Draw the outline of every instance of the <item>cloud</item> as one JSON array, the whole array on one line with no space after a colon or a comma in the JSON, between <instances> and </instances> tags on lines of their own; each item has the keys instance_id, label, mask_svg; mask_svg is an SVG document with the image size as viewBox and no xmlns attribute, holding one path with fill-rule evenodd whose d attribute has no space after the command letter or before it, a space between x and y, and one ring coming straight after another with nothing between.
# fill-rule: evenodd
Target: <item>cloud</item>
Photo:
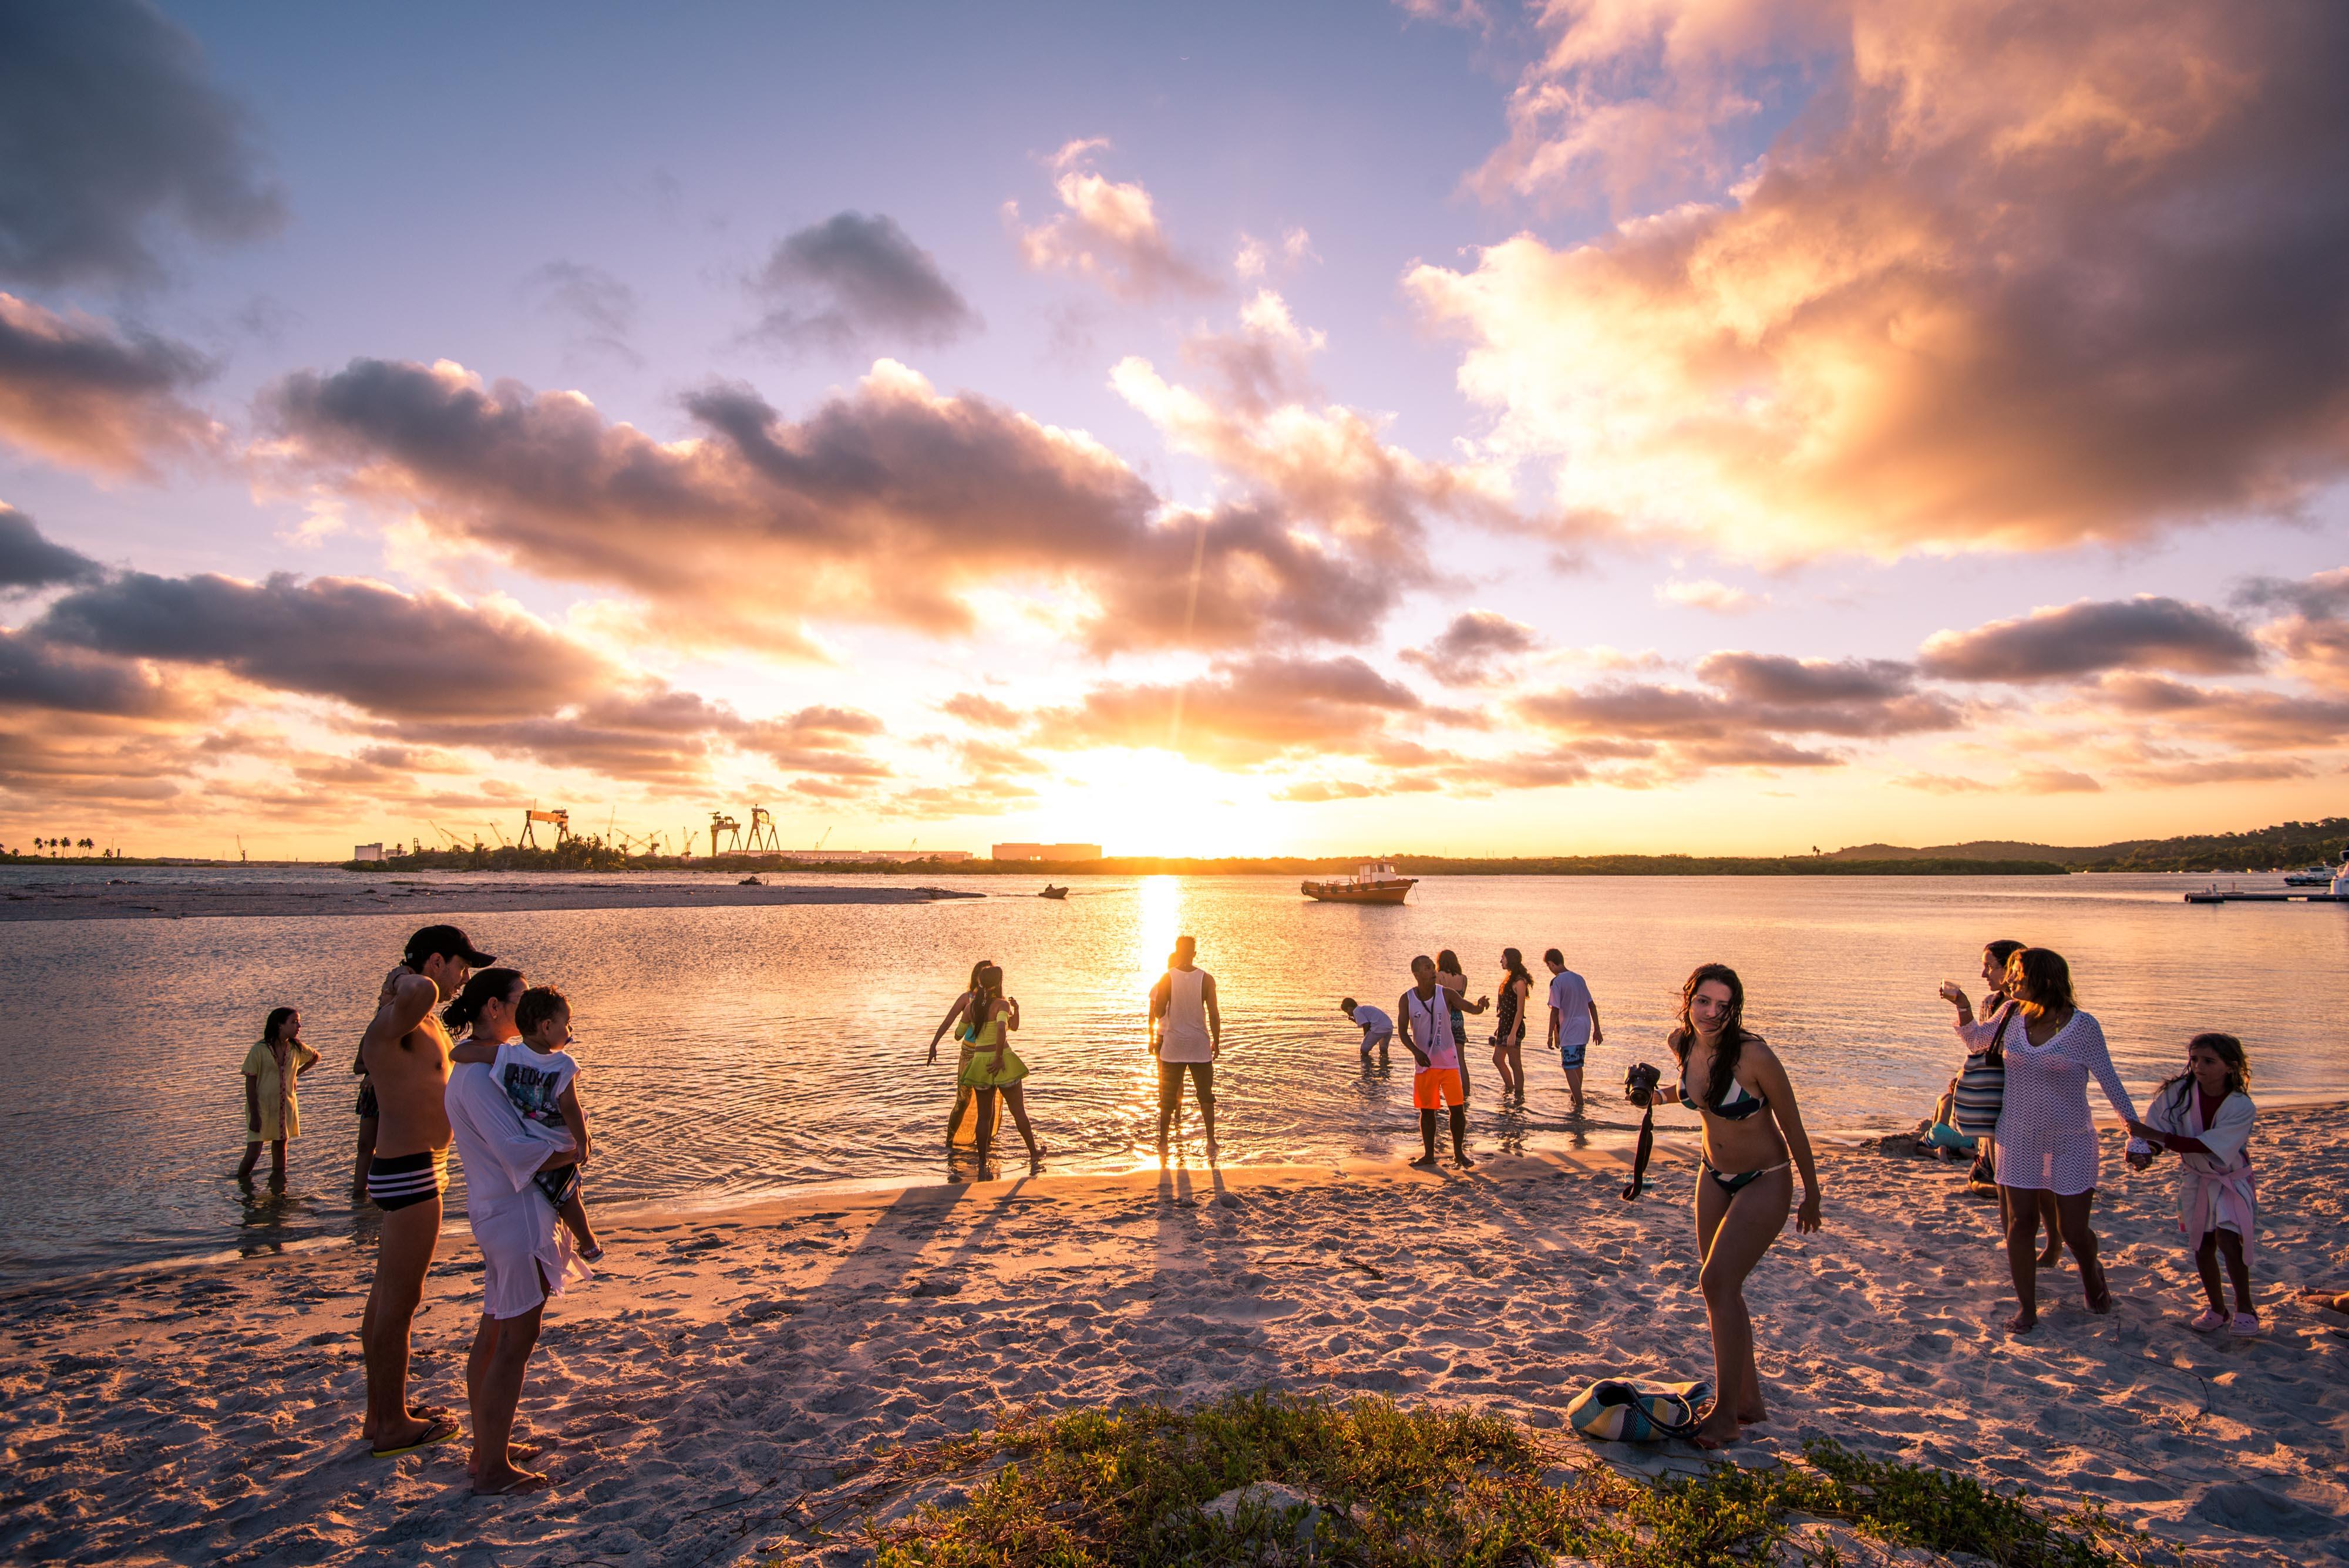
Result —
<instances>
[{"instance_id":1,"label":"cloud","mask_svg":"<svg viewBox=\"0 0 2349 1568\"><path fill-rule=\"evenodd\" d=\"M0 627L0 712L34 710L140 720L188 717L194 706L187 695L146 669L133 663L86 657L54 646L38 638Z\"/></svg>"},{"instance_id":2,"label":"cloud","mask_svg":"<svg viewBox=\"0 0 2349 1568\"><path fill-rule=\"evenodd\" d=\"M616 672L604 659L522 612L438 595L408 595L380 584L353 578L299 578L280 573L257 583L209 575L173 579L133 571L66 595L26 629L44 641L118 659L150 659L215 668L267 689L332 698L385 718L457 718L491 724L591 699L609 686Z\"/></svg>"},{"instance_id":3,"label":"cloud","mask_svg":"<svg viewBox=\"0 0 2349 1568\"><path fill-rule=\"evenodd\" d=\"M2339 282L2349 255L2349 105L2336 67L2349 53L2349 13L2322 0L2285 0L2250 13L2209 0L2113 0L2061 7L1659 2L1548 7L1548 48L1519 88L1507 185L1526 193L1613 176L1628 193L1654 168L1702 166L1774 103L1787 127L1735 188L1630 218L1595 241L1557 249L1527 234L1480 251L1470 267L1416 267L1407 286L1431 319L1463 335L1462 389L1495 413L1495 452L1554 463L1557 502L1628 535L1700 540L1739 558L1777 562L1819 555L2044 549L2146 539L2169 527L2241 512L2287 512L2349 470L2349 326Z\"/></svg>"},{"instance_id":4,"label":"cloud","mask_svg":"<svg viewBox=\"0 0 2349 1568\"><path fill-rule=\"evenodd\" d=\"M1725 615L1739 615L1770 602L1767 595L1757 596L1740 588L1708 578L1690 581L1671 579L1657 586L1653 592L1657 601Z\"/></svg>"},{"instance_id":5,"label":"cloud","mask_svg":"<svg viewBox=\"0 0 2349 1568\"><path fill-rule=\"evenodd\" d=\"M2245 673L2260 667L2259 645L2231 621L2207 607L2163 597L2140 596L2123 601L2078 601L2065 607L2038 608L2023 617L1993 622L1967 632L1941 631L1926 639L1918 664L1925 674L1940 679L2023 683L2065 680L2116 670L2158 670L2204 674Z\"/></svg>"},{"instance_id":6,"label":"cloud","mask_svg":"<svg viewBox=\"0 0 2349 1568\"><path fill-rule=\"evenodd\" d=\"M1289 514L1321 523L1339 539L1393 574L1423 579L1429 575L1419 544L1429 519L1441 516L1495 527L1516 527L1506 471L1491 464L1429 462L1382 440L1385 420L1339 404L1306 407L1305 355L1319 347L1319 334L1300 334L1278 296L1265 290L1242 311L1242 331L1232 336L1198 334L1184 348L1186 359L1208 372L1212 383L1206 391L1167 383L1148 360L1130 356L1112 369L1111 385L1154 426L1173 449L1206 459Z\"/></svg>"},{"instance_id":7,"label":"cloud","mask_svg":"<svg viewBox=\"0 0 2349 1568\"><path fill-rule=\"evenodd\" d=\"M1987 793L2013 793L2043 794L2099 792L2103 786L2092 776L2074 771L2052 768L2026 768L2014 771L2002 783L1971 776L1921 773L1900 775L1889 781L1899 786L1940 795Z\"/></svg>"},{"instance_id":8,"label":"cloud","mask_svg":"<svg viewBox=\"0 0 2349 1568\"><path fill-rule=\"evenodd\" d=\"M210 242L243 241L272 232L283 219L280 199L261 171L243 109L212 84L196 42L146 0L78 0L73 4L0 7L0 274L39 285L153 281L163 273L153 231L167 222Z\"/></svg>"},{"instance_id":9,"label":"cloud","mask_svg":"<svg viewBox=\"0 0 2349 1568\"><path fill-rule=\"evenodd\" d=\"M6 293L0 293L0 438L47 460L115 477L154 478L160 459L212 450L219 440L215 423L182 400L181 393L212 375L210 362L185 346L140 332L121 332L85 316L61 317Z\"/></svg>"},{"instance_id":10,"label":"cloud","mask_svg":"<svg viewBox=\"0 0 2349 1568\"><path fill-rule=\"evenodd\" d=\"M1177 251L1161 227L1151 195L1139 182L1113 182L1089 167L1094 151L1108 149L1106 140L1096 139L1066 144L1052 160L1054 189L1064 211L1032 228L1021 225L1017 202L1004 203L1004 214L1014 234L1023 261L1033 270L1069 272L1096 284L1118 298L1137 301L1174 295L1203 296L1217 292L1220 286L1211 273Z\"/></svg>"},{"instance_id":11,"label":"cloud","mask_svg":"<svg viewBox=\"0 0 2349 1568\"><path fill-rule=\"evenodd\" d=\"M977 728L1009 730L1019 728L1024 720L1024 715L1016 709L978 693L963 692L956 694L939 704L942 711Z\"/></svg>"},{"instance_id":12,"label":"cloud","mask_svg":"<svg viewBox=\"0 0 2349 1568\"><path fill-rule=\"evenodd\" d=\"M2246 751L2304 752L2333 744L2349 732L2349 700L2332 697L2309 697L2277 691L2202 687L2157 675L2116 673L2104 676L2082 701L2083 711L2108 719L2112 713L2157 722L2165 735Z\"/></svg>"},{"instance_id":13,"label":"cloud","mask_svg":"<svg viewBox=\"0 0 2349 1568\"><path fill-rule=\"evenodd\" d=\"M1492 610L1470 610L1456 616L1441 635L1426 648L1402 649L1400 658L1424 670L1446 686L1483 685L1495 679L1494 661L1532 650L1539 640L1533 628Z\"/></svg>"},{"instance_id":14,"label":"cloud","mask_svg":"<svg viewBox=\"0 0 2349 1568\"><path fill-rule=\"evenodd\" d=\"M2236 597L2244 605L2289 607L2292 613L2259 628L2259 640L2282 653L2289 672L2312 684L2337 691L2349 692L2349 567L2319 573L2300 581L2255 578Z\"/></svg>"},{"instance_id":15,"label":"cloud","mask_svg":"<svg viewBox=\"0 0 2349 1568\"><path fill-rule=\"evenodd\" d=\"M941 273L934 255L917 246L893 218L845 210L819 223L793 232L777 244L750 286L771 306L747 336L784 348L841 351L875 334L922 346L940 345L980 327L977 314Z\"/></svg>"},{"instance_id":16,"label":"cloud","mask_svg":"<svg viewBox=\"0 0 2349 1568\"><path fill-rule=\"evenodd\" d=\"M1259 656L1218 662L1205 675L1176 684L1102 684L1088 691L1079 704L1039 711L1030 729L1030 744L1061 751L1109 747L1168 751L1210 766L1251 767L1289 755L1372 754L1388 739L1391 722L1419 716L1424 705L1417 695L1350 655L1329 659Z\"/></svg>"},{"instance_id":17,"label":"cloud","mask_svg":"<svg viewBox=\"0 0 2349 1568\"><path fill-rule=\"evenodd\" d=\"M571 351L583 357L603 354L636 369L646 361L631 342L638 308L637 294L629 285L594 265L565 260L554 260L539 266L524 278L521 291L536 307L566 322Z\"/></svg>"},{"instance_id":18,"label":"cloud","mask_svg":"<svg viewBox=\"0 0 2349 1568\"><path fill-rule=\"evenodd\" d=\"M1607 783L1650 783L1688 776L1715 767L1777 768L1841 765L1843 756L1795 744L1796 737L1820 736L1875 740L1960 728L1964 716L1948 699L1915 690L1911 667L1887 660L1811 660L1741 651L1723 651L1701 660L1695 673L1711 690L1646 682L1620 681L1527 695L1514 705L1522 718L1568 741L1559 750L1572 756L1621 758L1637 764L1604 776Z\"/></svg>"},{"instance_id":19,"label":"cloud","mask_svg":"<svg viewBox=\"0 0 2349 1568\"><path fill-rule=\"evenodd\" d=\"M685 400L698 434L668 443L605 420L584 396L482 381L456 365L357 360L334 375L299 374L278 385L267 401L280 433L271 453L294 476L315 477L416 520L437 540L491 552L542 576L613 586L699 627L720 622L745 642L762 626L775 648L805 649L800 617L877 623L951 637L978 626L965 595L980 587L1062 589L1080 595L1077 634L1095 649L1237 646L1314 637L1363 642L1392 594L1388 551L1376 535L1316 536L1276 505L1254 502L1163 514L1158 496L1121 459L1087 435L1051 427L976 395L945 396L905 367L883 359L862 382L795 422L741 385L708 386Z\"/></svg>"},{"instance_id":20,"label":"cloud","mask_svg":"<svg viewBox=\"0 0 2349 1568\"><path fill-rule=\"evenodd\" d=\"M26 514L0 502L0 596L89 581L102 574L98 565L88 557L46 539Z\"/></svg>"}]
</instances>

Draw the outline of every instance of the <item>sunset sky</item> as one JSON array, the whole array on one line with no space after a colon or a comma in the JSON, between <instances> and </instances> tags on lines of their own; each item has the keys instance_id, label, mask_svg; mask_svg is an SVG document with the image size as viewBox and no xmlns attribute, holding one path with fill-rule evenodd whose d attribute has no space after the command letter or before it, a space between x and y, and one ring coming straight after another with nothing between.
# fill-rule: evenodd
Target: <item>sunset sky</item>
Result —
<instances>
[{"instance_id":1,"label":"sunset sky","mask_svg":"<svg viewBox=\"0 0 2349 1568\"><path fill-rule=\"evenodd\" d=\"M147 854L346 855L357 841L512 832L532 801L636 835L768 805L790 845L978 850L999 839L1094 840L1128 854L1754 852L1996 837L2082 844L2337 814L2349 751L2349 12L2334 0L2086 0L2063 6L1909 0L1407 0L1400 5L0 5L0 844L65 833Z\"/></svg>"}]
</instances>

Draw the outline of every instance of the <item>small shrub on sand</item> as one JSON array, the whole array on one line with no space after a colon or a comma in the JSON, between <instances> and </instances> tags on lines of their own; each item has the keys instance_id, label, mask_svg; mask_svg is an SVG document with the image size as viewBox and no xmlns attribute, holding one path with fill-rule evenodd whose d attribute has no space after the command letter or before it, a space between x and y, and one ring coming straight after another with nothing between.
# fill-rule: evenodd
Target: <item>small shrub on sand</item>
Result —
<instances>
[{"instance_id":1,"label":"small shrub on sand","mask_svg":"<svg viewBox=\"0 0 2349 1568\"><path fill-rule=\"evenodd\" d=\"M2149 1542L2090 1514L2054 1520L2017 1494L1998 1493L1950 1472L1872 1459L1828 1442L1809 1445L1807 1463L1763 1470L1718 1464L1702 1476L1642 1483L1611 1470L1578 1438L1537 1432L1505 1417L1444 1408L1405 1409L1377 1397L1337 1402L1258 1391L1183 1411L1144 1404L1051 1414L1010 1410L994 1431L920 1461L905 1453L892 1468L910 1478L994 1466L947 1506L927 1506L867 1534L879 1568L1051 1568L1312 1563L1380 1568L1510 1568L1579 1558L1611 1568L1691 1568L1804 1560L1789 1532L1803 1517L1837 1521L1886 1543L1973 1553L2006 1568L2090 1568L2151 1562Z\"/></svg>"}]
</instances>

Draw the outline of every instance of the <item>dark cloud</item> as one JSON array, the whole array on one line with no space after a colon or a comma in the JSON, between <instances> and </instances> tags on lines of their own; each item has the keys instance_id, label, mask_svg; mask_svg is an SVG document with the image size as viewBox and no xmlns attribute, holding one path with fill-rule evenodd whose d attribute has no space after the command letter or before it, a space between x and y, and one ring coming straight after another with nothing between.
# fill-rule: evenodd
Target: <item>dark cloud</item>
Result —
<instances>
[{"instance_id":1,"label":"dark cloud","mask_svg":"<svg viewBox=\"0 0 2349 1568\"><path fill-rule=\"evenodd\" d=\"M243 109L211 83L200 50L189 35L145 0L74 0L0 5L0 275L47 286L93 280L147 281L161 275L153 231L165 222L217 243L245 240L273 230L283 218L280 199L260 171Z\"/></svg>"},{"instance_id":2,"label":"dark cloud","mask_svg":"<svg viewBox=\"0 0 2349 1568\"><path fill-rule=\"evenodd\" d=\"M704 623L719 617L793 640L802 617L890 624L950 636L977 626L963 596L976 587L1026 584L1074 589L1096 607L1082 633L1097 650L1174 646L1222 648L1313 638L1363 642L1419 559L1414 545L1368 526L1316 534L1268 502L1161 517L1158 497L1123 462L1089 438L1050 428L981 397L943 397L910 371L885 362L854 389L791 421L746 387L709 386L686 400L701 439L664 444L625 424L607 424L584 398L479 381L456 369L360 359L335 376L298 375L279 385L269 402L293 461L334 478L353 493L412 510L440 536L492 550L541 576L616 587Z\"/></svg>"},{"instance_id":3,"label":"dark cloud","mask_svg":"<svg viewBox=\"0 0 2349 1568\"><path fill-rule=\"evenodd\" d=\"M2349 692L2349 569L2333 569L2302 580L2253 579L2238 597L2239 603L2265 607L2283 607L2292 612L2260 628L2258 637L2282 655L2291 672L2313 684L2336 691Z\"/></svg>"},{"instance_id":4,"label":"dark cloud","mask_svg":"<svg viewBox=\"0 0 2349 1568\"><path fill-rule=\"evenodd\" d=\"M1910 667L1884 660L1805 660L1731 650L1701 660L1696 672L1713 690L1640 682L1620 682L1529 695L1514 705L1522 717L1568 740L1558 751L1568 756L1618 757L1634 764L1606 775L1606 783L1651 784L1718 767L1772 768L1838 765L1844 757L1795 743L1794 737L1824 735L1868 740L1957 728L1964 722L1954 703L1914 689Z\"/></svg>"},{"instance_id":5,"label":"dark cloud","mask_svg":"<svg viewBox=\"0 0 2349 1568\"><path fill-rule=\"evenodd\" d=\"M2240 673L2259 668L2259 646L2231 621L2209 608L2167 597L2142 596L2125 601L2083 601L1986 625L1969 632L1937 632L1920 649L1919 666L1925 674L1942 679L2022 683L2064 680L2116 670L2167 670L2207 674Z\"/></svg>"},{"instance_id":6,"label":"dark cloud","mask_svg":"<svg viewBox=\"0 0 2349 1568\"><path fill-rule=\"evenodd\" d=\"M2247 691L2198 686L2160 676L2128 673L2104 676L2084 705L2092 712L2160 721L2162 732L2173 738L2223 744L2239 750L2304 752L2330 744L2349 731L2349 699L2308 697L2271 691Z\"/></svg>"},{"instance_id":7,"label":"dark cloud","mask_svg":"<svg viewBox=\"0 0 2349 1568\"><path fill-rule=\"evenodd\" d=\"M0 293L0 438L54 462L115 475L153 476L160 458L209 449L216 441L212 421L182 400L181 393L212 375L210 362L187 347L140 332L123 332L87 317L63 317L6 293Z\"/></svg>"},{"instance_id":8,"label":"dark cloud","mask_svg":"<svg viewBox=\"0 0 2349 1568\"><path fill-rule=\"evenodd\" d=\"M779 242L750 286L771 307L747 336L792 349L843 349L876 334L899 342L928 346L945 343L980 326L976 313L943 275L931 254L916 246L894 218L847 211L793 233Z\"/></svg>"},{"instance_id":9,"label":"dark cloud","mask_svg":"<svg viewBox=\"0 0 2349 1568\"><path fill-rule=\"evenodd\" d=\"M41 710L143 720L184 717L191 711L190 701L168 683L135 663L87 656L52 646L38 638L0 628L0 711Z\"/></svg>"},{"instance_id":10,"label":"dark cloud","mask_svg":"<svg viewBox=\"0 0 2349 1568\"><path fill-rule=\"evenodd\" d=\"M522 292L533 304L565 323L570 348L578 357L603 355L639 369L645 360L631 342L639 304L634 288L595 265L558 259L536 267L523 282Z\"/></svg>"},{"instance_id":11,"label":"dark cloud","mask_svg":"<svg viewBox=\"0 0 2349 1568\"><path fill-rule=\"evenodd\" d=\"M435 596L409 596L377 583L344 578L299 579L281 573L255 584L216 576L169 578L134 572L71 593L52 604L26 632L48 642L120 659L145 659L217 668L272 690L334 698L380 717L493 721L547 711L594 697L615 679L611 665L581 645L525 616Z\"/></svg>"},{"instance_id":12,"label":"dark cloud","mask_svg":"<svg viewBox=\"0 0 2349 1568\"><path fill-rule=\"evenodd\" d=\"M1532 650L1540 640L1531 628L1491 610L1471 610L1457 616L1434 641L1423 649L1405 649L1399 657L1422 668L1445 685L1464 686L1485 683L1493 678L1495 661Z\"/></svg>"},{"instance_id":13,"label":"dark cloud","mask_svg":"<svg viewBox=\"0 0 2349 1568\"><path fill-rule=\"evenodd\" d=\"M101 569L94 560L45 538L27 515L5 504L0 504L0 595L88 581L99 576Z\"/></svg>"}]
</instances>

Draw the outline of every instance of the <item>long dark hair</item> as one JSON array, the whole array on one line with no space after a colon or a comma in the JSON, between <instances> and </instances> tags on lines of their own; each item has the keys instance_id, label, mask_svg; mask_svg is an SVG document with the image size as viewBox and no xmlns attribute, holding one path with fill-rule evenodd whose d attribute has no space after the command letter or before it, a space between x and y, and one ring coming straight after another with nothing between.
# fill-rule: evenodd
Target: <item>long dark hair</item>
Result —
<instances>
[{"instance_id":1,"label":"long dark hair","mask_svg":"<svg viewBox=\"0 0 2349 1568\"><path fill-rule=\"evenodd\" d=\"M2244 1047L2239 1038L2226 1033L2206 1032L2192 1037L2188 1044L2189 1057L2195 1047L2209 1047L2229 1068L2225 1090L2230 1095L2247 1092L2251 1075ZM2196 1084L2190 1068L2158 1084L2154 1093L2157 1099L2167 1092L2173 1096L2170 1107L2173 1116L2184 1112Z\"/></svg>"},{"instance_id":2,"label":"long dark hair","mask_svg":"<svg viewBox=\"0 0 2349 1568\"><path fill-rule=\"evenodd\" d=\"M478 1019L485 1004L492 1000L502 1001L524 982L525 976L517 969L500 967L481 970L473 973L457 996L443 1011L442 1021L450 1031L469 1030Z\"/></svg>"},{"instance_id":3,"label":"long dark hair","mask_svg":"<svg viewBox=\"0 0 2349 1568\"><path fill-rule=\"evenodd\" d=\"M1002 995L1003 975L1001 969L989 961L981 964L974 975L974 986L978 992L978 1016L983 1020L995 1002L1000 1000Z\"/></svg>"},{"instance_id":4,"label":"long dark hair","mask_svg":"<svg viewBox=\"0 0 2349 1568\"><path fill-rule=\"evenodd\" d=\"M967 990L974 993L978 992L980 988L982 972L992 965L992 961L988 959L981 959L972 965L969 981Z\"/></svg>"},{"instance_id":5,"label":"long dark hair","mask_svg":"<svg viewBox=\"0 0 2349 1568\"><path fill-rule=\"evenodd\" d=\"M1445 949L1440 950L1436 958L1437 968L1440 971L1464 975L1464 969L1454 950Z\"/></svg>"},{"instance_id":6,"label":"long dark hair","mask_svg":"<svg viewBox=\"0 0 2349 1568\"><path fill-rule=\"evenodd\" d=\"M1520 950L1511 947L1503 949L1501 956L1505 969L1512 981L1523 981L1531 986L1531 976L1524 962Z\"/></svg>"},{"instance_id":7,"label":"long dark hair","mask_svg":"<svg viewBox=\"0 0 2349 1568\"><path fill-rule=\"evenodd\" d=\"M295 1016L298 1010L290 1006L281 1006L274 1009L267 1014L260 1043L274 1046L278 1041L279 1033L288 1020Z\"/></svg>"},{"instance_id":8,"label":"long dark hair","mask_svg":"<svg viewBox=\"0 0 2349 1568\"><path fill-rule=\"evenodd\" d=\"M1731 993L1729 1010L1711 1066L1702 1103L1714 1107L1728 1097L1743 1047L1753 1036L1743 1025L1744 988L1736 971L1724 964L1714 962L1699 965L1683 983L1678 1012L1680 1025L1667 1038L1683 1071L1697 1034L1692 1017L1693 1001L1701 986L1717 981Z\"/></svg>"}]
</instances>

